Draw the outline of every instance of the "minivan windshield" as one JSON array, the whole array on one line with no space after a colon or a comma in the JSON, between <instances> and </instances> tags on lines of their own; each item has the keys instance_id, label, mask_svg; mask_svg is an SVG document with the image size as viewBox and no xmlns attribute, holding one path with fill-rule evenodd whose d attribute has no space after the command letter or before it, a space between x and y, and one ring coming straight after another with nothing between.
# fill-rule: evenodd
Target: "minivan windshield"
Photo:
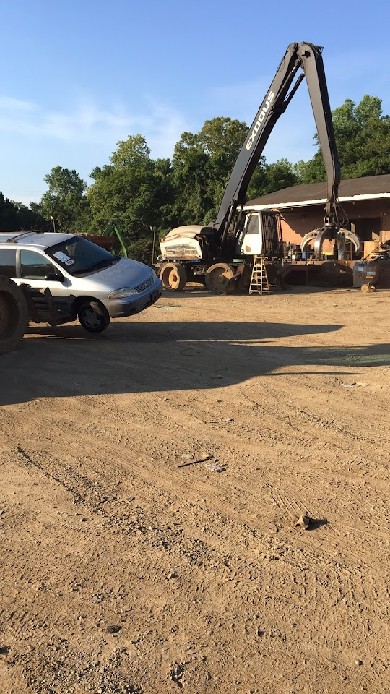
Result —
<instances>
[{"instance_id":1,"label":"minivan windshield","mask_svg":"<svg viewBox=\"0 0 390 694\"><path fill-rule=\"evenodd\" d=\"M117 263L120 259L99 246L84 238L75 236L67 240L45 249L46 253L70 274L74 276L83 276L111 266Z\"/></svg>"}]
</instances>

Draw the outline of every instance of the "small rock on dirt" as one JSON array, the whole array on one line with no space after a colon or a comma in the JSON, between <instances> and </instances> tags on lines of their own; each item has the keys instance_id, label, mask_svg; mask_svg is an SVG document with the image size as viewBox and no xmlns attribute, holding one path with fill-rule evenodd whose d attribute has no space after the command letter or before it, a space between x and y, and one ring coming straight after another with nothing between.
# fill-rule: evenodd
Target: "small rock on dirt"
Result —
<instances>
[{"instance_id":1,"label":"small rock on dirt","mask_svg":"<svg viewBox=\"0 0 390 694\"><path fill-rule=\"evenodd\" d=\"M308 529L310 523L310 519L307 512L300 515L295 516L294 519L294 527L299 527L306 530Z\"/></svg>"},{"instance_id":2,"label":"small rock on dirt","mask_svg":"<svg viewBox=\"0 0 390 694\"><path fill-rule=\"evenodd\" d=\"M118 634L122 627L118 625L110 625L106 627L106 632L112 634Z\"/></svg>"},{"instance_id":3,"label":"small rock on dirt","mask_svg":"<svg viewBox=\"0 0 390 694\"><path fill-rule=\"evenodd\" d=\"M210 462L212 463L206 463L205 466L209 471L216 472L221 473L219 472L223 472L227 469L224 466L215 462Z\"/></svg>"}]
</instances>

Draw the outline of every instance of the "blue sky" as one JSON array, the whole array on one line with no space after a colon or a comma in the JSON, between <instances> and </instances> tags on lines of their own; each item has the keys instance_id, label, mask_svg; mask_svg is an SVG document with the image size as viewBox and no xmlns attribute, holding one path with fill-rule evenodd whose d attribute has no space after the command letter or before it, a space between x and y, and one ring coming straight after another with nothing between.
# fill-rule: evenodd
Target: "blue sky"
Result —
<instances>
[{"instance_id":1,"label":"blue sky","mask_svg":"<svg viewBox=\"0 0 390 694\"><path fill-rule=\"evenodd\" d=\"M294 3L283 0L267 3L251 0L241 3L230 0L198 0L192 3L173 0L0 0L1 44L2 65L0 87L0 191L8 198L26 203L39 200L47 188L43 178L56 165L76 170L86 182L93 167L106 164L118 141L139 133L145 137L153 158L170 156L183 131L199 132L206 120L223 115L251 123L288 45L293 42L307 41L324 47L323 55L332 110L349 98L358 103L365 93L382 98L383 114L390 114L389 46L390 4L384 0L373 0L361 5L351 0ZM310 159L314 153L313 136L315 129L305 81L272 133L264 153L269 163L283 157L292 162Z\"/></svg>"}]
</instances>

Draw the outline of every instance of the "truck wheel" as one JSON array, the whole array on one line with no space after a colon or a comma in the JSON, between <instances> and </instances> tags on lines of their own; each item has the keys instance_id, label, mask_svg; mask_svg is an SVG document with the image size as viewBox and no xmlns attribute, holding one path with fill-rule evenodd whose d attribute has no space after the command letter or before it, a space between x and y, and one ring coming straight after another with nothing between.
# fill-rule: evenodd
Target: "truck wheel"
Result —
<instances>
[{"instance_id":1,"label":"truck wheel","mask_svg":"<svg viewBox=\"0 0 390 694\"><path fill-rule=\"evenodd\" d=\"M10 351L15 348L25 333L28 323L28 313L27 302L22 290L11 280L6 277L0 277L0 353L4 353Z\"/></svg>"},{"instance_id":2,"label":"truck wheel","mask_svg":"<svg viewBox=\"0 0 390 694\"><path fill-rule=\"evenodd\" d=\"M86 301L81 304L78 310L78 318L81 325L85 330L91 333L101 333L107 328L110 322L110 317L108 311L102 303L98 301Z\"/></svg>"},{"instance_id":3,"label":"truck wheel","mask_svg":"<svg viewBox=\"0 0 390 694\"><path fill-rule=\"evenodd\" d=\"M208 290L216 294L226 294L234 291L234 284L233 280L234 276L234 271L227 263L217 263L210 267L209 267L205 276L205 283Z\"/></svg>"},{"instance_id":4,"label":"truck wheel","mask_svg":"<svg viewBox=\"0 0 390 694\"><path fill-rule=\"evenodd\" d=\"M248 293L250 285L252 270L251 266L245 265L242 270L236 278L236 292L243 292Z\"/></svg>"},{"instance_id":5,"label":"truck wheel","mask_svg":"<svg viewBox=\"0 0 390 694\"><path fill-rule=\"evenodd\" d=\"M181 291L185 286L187 280L186 271L182 265L174 263L166 263L161 267L160 274L160 278L163 284L164 288L169 289L175 291Z\"/></svg>"}]
</instances>

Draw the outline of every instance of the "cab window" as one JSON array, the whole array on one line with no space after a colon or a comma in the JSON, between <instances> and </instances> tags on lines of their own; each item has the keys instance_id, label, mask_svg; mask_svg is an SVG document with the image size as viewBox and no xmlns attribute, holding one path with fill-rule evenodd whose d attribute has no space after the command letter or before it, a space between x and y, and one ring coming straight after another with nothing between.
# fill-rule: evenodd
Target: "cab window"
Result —
<instances>
[{"instance_id":1,"label":"cab window","mask_svg":"<svg viewBox=\"0 0 390 694\"><path fill-rule=\"evenodd\" d=\"M255 235L260 233L259 215L255 214L257 215L249 215L247 219L246 229L246 233L249 234Z\"/></svg>"},{"instance_id":2,"label":"cab window","mask_svg":"<svg viewBox=\"0 0 390 694\"><path fill-rule=\"evenodd\" d=\"M10 278L16 278L16 249L0 249L0 275L4 275Z\"/></svg>"},{"instance_id":3,"label":"cab window","mask_svg":"<svg viewBox=\"0 0 390 694\"><path fill-rule=\"evenodd\" d=\"M20 274L23 279L44 279L48 275L52 275L56 273L56 269L50 261L44 256L36 252L28 250L20 250Z\"/></svg>"}]
</instances>

